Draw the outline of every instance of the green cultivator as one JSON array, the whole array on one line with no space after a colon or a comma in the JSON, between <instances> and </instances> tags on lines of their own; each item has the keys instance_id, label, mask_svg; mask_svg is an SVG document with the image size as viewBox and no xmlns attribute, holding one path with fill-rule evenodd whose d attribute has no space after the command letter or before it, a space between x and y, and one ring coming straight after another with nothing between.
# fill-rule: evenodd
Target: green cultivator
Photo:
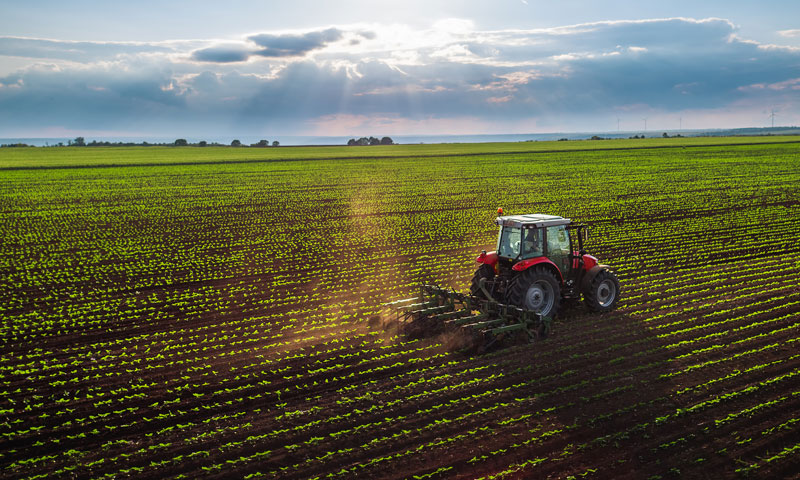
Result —
<instances>
[{"instance_id":1,"label":"green cultivator","mask_svg":"<svg viewBox=\"0 0 800 480\"><path fill-rule=\"evenodd\" d=\"M413 338L445 333L455 333L460 345L480 352L493 347L500 341L515 339L529 342L548 334L551 319L533 311L495 301L485 287L485 282L481 283L483 295L479 296L465 294L433 285L422 285L419 296L392 302L387 304L395 313L401 329L408 337Z\"/></svg>"}]
</instances>

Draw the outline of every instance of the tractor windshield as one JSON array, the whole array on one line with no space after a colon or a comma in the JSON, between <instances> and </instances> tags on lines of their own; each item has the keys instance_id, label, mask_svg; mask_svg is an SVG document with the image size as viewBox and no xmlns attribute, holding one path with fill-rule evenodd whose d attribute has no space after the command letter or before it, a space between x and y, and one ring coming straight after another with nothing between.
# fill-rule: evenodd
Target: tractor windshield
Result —
<instances>
[{"instance_id":1,"label":"tractor windshield","mask_svg":"<svg viewBox=\"0 0 800 480\"><path fill-rule=\"evenodd\" d=\"M516 258L520 255L521 237L521 229L516 227L504 227L500 229L498 240L497 252L499 256L509 258Z\"/></svg>"},{"instance_id":2,"label":"tractor windshield","mask_svg":"<svg viewBox=\"0 0 800 480\"><path fill-rule=\"evenodd\" d=\"M523 228L506 226L500 229L497 247L497 254L502 257L516 259L520 258L523 259L537 257L543 255L542 244L542 233L540 228L530 227Z\"/></svg>"}]
</instances>

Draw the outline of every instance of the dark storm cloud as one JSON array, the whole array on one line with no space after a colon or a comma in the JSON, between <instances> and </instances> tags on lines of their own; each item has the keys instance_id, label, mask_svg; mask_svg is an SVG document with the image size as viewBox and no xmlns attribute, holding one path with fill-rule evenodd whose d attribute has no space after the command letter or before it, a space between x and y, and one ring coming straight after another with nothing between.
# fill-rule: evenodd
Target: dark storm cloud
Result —
<instances>
[{"instance_id":1,"label":"dark storm cloud","mask_svg":"<svg viewBox=\"0 0 800 480\"><path fill-rule=\"evenodd\" d=\"M325 47L329 43L335 42L343 38L343 32L336 28L330 28L325 30L300 34L257 34L247 38L261 48L253 54L265 57L284 57L301 56L311 51Z\"/></svg>"},{"instance_id":2,"label":"dark storm cloud","mask_svg":"<svg viewBox=\"0 0 800 480\"><path fill-rule=\"evenodd\" d=\"M336 28L329 28L324 30L293 34L275 34L265 33L249 36L246 40L250 43L238 45L217 45L192 51L191 60L212 63L228 63L243 62L254 56L277 59L291 59L297 57L302 57L314 51L323 49L328 45L341 40L348 36L350 45L359 45L362 39L374 39L376 36L374 32L366 31L346 32Z\"/></svg>"},{"instance_id":3,"label":"dark storm cloud","mask_svg":"<svg viewBox=\"0 0 800 480\"><path fill-rule=\"evenodd\" d=\"M192 60L204 62L219 63L226 63L241 62L245 61L249 58L251 53L243 48L239 47L232 47L216 46L193 51L191 55Z\"/></svg>"}]
</instances>

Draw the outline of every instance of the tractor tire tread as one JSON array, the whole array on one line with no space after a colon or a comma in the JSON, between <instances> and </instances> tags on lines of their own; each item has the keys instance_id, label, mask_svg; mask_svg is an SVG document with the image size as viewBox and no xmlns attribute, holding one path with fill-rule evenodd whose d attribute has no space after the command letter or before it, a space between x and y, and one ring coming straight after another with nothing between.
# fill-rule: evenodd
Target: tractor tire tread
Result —
<instances>
[{"instance_id":1,"label":"tractor tire tread","mask_svg":"<svg viewBox=\"0 0 800 480\"><path fill-rule=\"evenodd\" d=\"M553 306L546 315L552 318L556 318L559 308L561 299L560 290L560 283L554 273L545 267L541 266L535 266L519 274L510 282L508 292L506 299L507 303L519 306L524 308L524 302L527 291L531 284L540 280L544 280L550 283L554 297Z\"/></svg>"},{"instance_id":2,"label":"tractor tire tread","mask_svg":"<svg viewBox=\"0 0 800 480\"><path fill-rule=\"evenodd\" d=\"M486 264L482 264L475 272L472 278L470 288L470 294L483 299L485 296L481 290L479 285L481 279L485 278L490 281L495 275L494 268L491 266Z\"/></svg>"},{"instance_id":3,"label":"tractor tire tread","mask_svg":"<svg viewBox=\"0 0 800 480\"><path fill-rule=\"evenodd\" d=\"M597 274L584 293L584 302L591 311L599 313L607 312L615 309L618 303L620 292L620 287L618 279L616 275L613 271L604 269ZM609 305L605 306L601 305L597 297L597 292L602 282L609 279L615 284L615 297Z\"/></svg>"}]
</instances>

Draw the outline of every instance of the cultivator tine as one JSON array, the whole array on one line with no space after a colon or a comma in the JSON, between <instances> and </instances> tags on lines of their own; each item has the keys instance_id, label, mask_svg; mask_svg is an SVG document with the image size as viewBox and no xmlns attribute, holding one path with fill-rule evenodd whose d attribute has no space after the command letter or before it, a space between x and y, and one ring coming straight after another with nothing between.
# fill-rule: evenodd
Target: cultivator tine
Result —
<instances>
[{"instance_id":1,"label":"cultivator tine","mask_svg":"<svg viewBox=\"0 0 800 480\"><path fill-rule=\"evenodd\" d=\"M471 315L450 320L444 322L455 326L461 326L469 324L483 320L488 318L488 313L484 312L476 315Z\"/></svg>"},{"instance_id":2,"label":"cultivator tine","mask_svg":"<svg viewBox=\"0 0 800 480\"><path fill-rule=\"evenodd\" d=\"M453 306L451 305L442 305L438 306L434 306L408 312L411 316L420 316L433 315L446 312L452 310Z\"/></svg>"},{"instance_id":3,"label":"cultivator tine","mask_svg":"<svg viewBox=\"0 0 800 480\"><path fill-rule=\"evenodd\" d=\"M447 323L452 320L454 320L471 314L471 311L468 309L460 309L462 310L457 310L443 313L436 315L437 320Z\"/></svg>"},{"instance_id":4,"label":"cultivator tine","mask_svg":"<svg viewBox=\"0 0 800 480\"><path fill-rule=\"evenodd\" d=\"M382 306L386 307L392 311L398 312L402 312L414 302L418 302L418 299L414 298L415 299L405 299L383 304Z\"/></svg>"},{"instance_id":5,"label":"cultivator tine","mask_svg":"<svg viewBox=\"0 0 800 480\"><path fill-rule=\"evenodd\" d=\"M398 313L398 320L402 320L403 330L409 337L421 337L439 333L449 329L455 329L478 346L478 350L483 351L495 345L498 341L516 333L524 333L523 338L530 343L549 333L551 319L529 310L495 301L484 279L479 284L484 297L479 297L457 292L451 289L428 284L420 286L419 296L387 303L386 305Z\"/></svg>"},{"instance_id":6,"label":"cultivator tine","mask_svg":"<svg viewBox=\"0 0 800 480\"><path fill-rule=\"evenodd\" d=\"M520 324L515 324L502 326L491 329L491 331L494 335L498 335L504 333L520 331L526 331L530 337L532 335L526 324L518 323Z\"/></svg>"},{"instance_id":7,"label":"cultivator tine","mask_svg":"<svg viewBox=\"0 0 800 480\"><path fill-rule=\"evenodd\" d=\"M487 327L493 327L497 325L500 325L506 321L501 318L494 319L465 324L461 327L467 328L471 328L477 330L484 330L489 328Z\"/></svg>"},{"instance_id":8,"label":"cultivator tine","mask_svg":"<svg viewBox=\"0 0 800 480\"><path fill-rule=\"evenodd\" d=\"M422 310L431 307L437 306L437 304L432 301L422 302L408 304L404 305L400 305L395 307L396 309L408 312Z\"/></svg>"}]
</instances>

